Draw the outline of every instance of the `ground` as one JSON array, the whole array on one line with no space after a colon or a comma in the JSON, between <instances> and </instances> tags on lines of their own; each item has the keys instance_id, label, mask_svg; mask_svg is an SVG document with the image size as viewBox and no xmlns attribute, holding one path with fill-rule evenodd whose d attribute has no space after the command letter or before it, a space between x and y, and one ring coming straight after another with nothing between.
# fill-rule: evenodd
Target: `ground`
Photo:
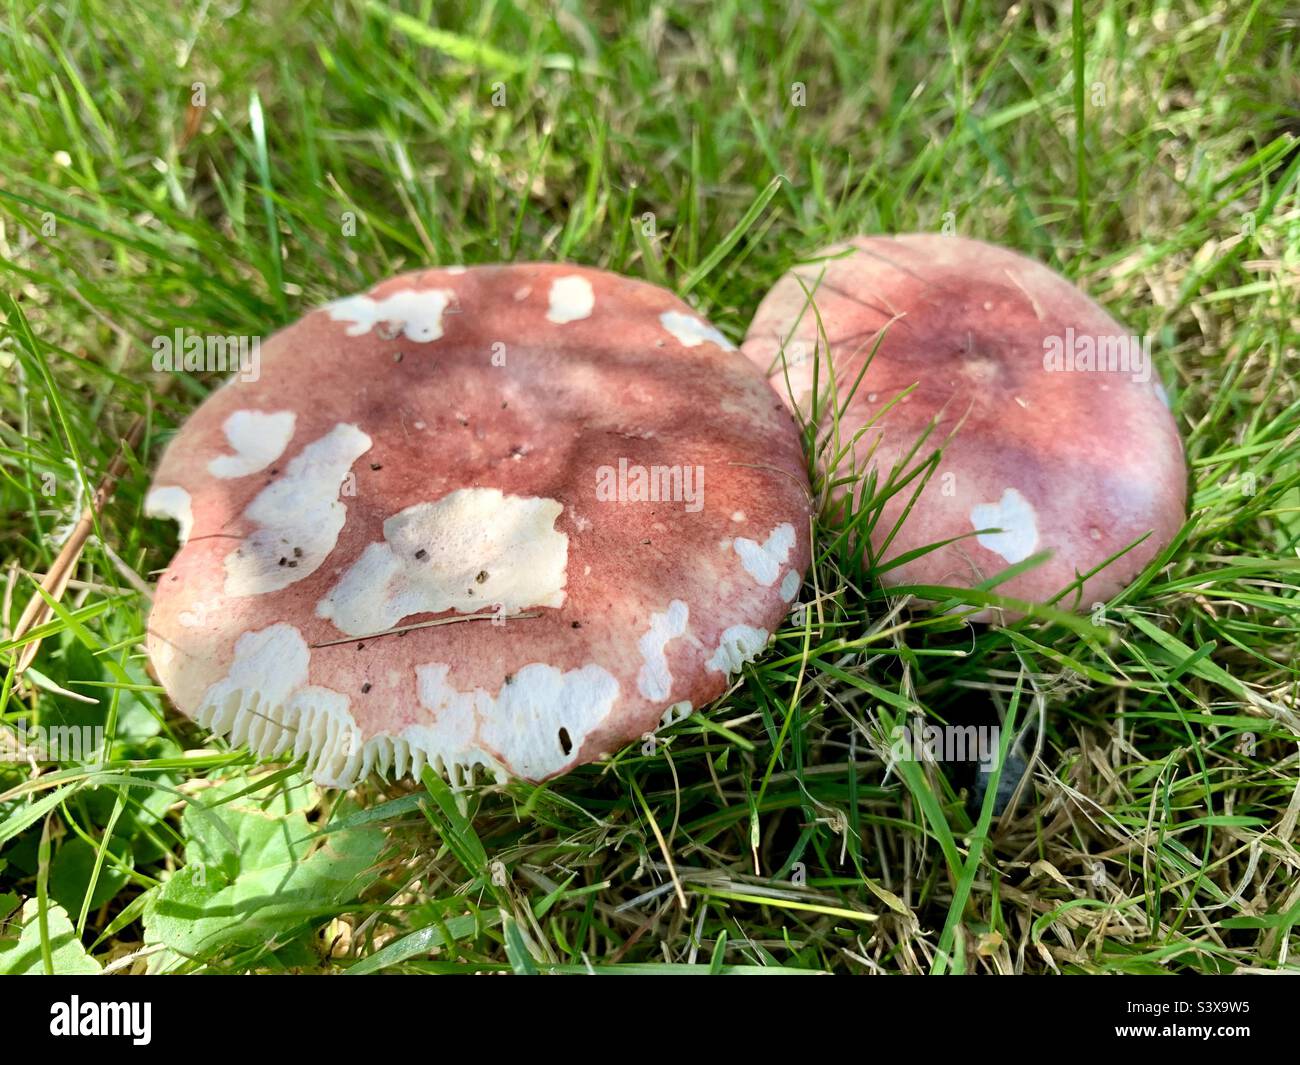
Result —
<instances>
[{"instance_id":1,"label":"ground","mask_svg":"<svg viewBox=\"0 0 1300 1065\"><path fill-rule=\"evenodd\" d=\"M54 765L0 764L0 970L536 970L1191 973L1296 969L1300 894L1297 650L1300 645L1300 380L1295 306L1300 237L1297 18L1283 0L864 4L718 2L411 4L85 2L19 3L0 34L0 519L4 725L103 727L106 759L75 751ZM804 606L722 700L646 743L538 788L518 783L454 793L442 782L368 784L344 798L214 741L172 709L148 673L142 643L150 583L174 550L174 528L141 515L158 448L220 376L153 371L155 335L263 335L323 302L417 265L535 259L583 262L669 286L738 341L762 295L797 258L845 235L913 230L954 232L1008 244L1060 270L1153 345L1192 469L1190 517L1178 539L1129 589L1092 616L1049 615L980 628L887 595L853 543L853 517L824 510ZM1018 802L1000 817L976 796L970 766L893 758L892 726L919 721L1001 723L1032 765ZM79 553L64 550L80 512L120 451L125 457ZM20 618L61 552L75 564L36 627Z\"/></svg>"}]
</instances>

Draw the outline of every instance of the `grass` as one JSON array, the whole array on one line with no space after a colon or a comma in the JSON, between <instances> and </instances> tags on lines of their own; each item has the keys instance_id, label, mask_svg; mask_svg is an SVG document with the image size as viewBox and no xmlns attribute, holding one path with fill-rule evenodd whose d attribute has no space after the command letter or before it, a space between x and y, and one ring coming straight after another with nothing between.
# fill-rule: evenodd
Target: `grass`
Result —
<instances>
[{"instance_id":1,"label":"grass","mask_svg":"<svg viewBox=\"0 0 1300 1065\"><path fill-rule=\"evenodd\" d=\"M1297 689L1300 642L1300 374L1297 18L1282 0L991 5L686 2L598 5L379 3L187 4L11 3L0 31L0 543L4 723L103 726L106 756L42 767L0 761L0 971L706 971L1203 973L1300 969L1300 773ZM1067 274L1155 346L1191 463L1191 514L1178 540L1124 593L1093 618L1047 614L1004 627L974 627L886 592L850 542L888 486L871 482L849 516L823 511L805 602L724 699L657 738L548 784L453 792L438 778L333 795L211 740L172 710L148 674L142 646L148 587L175 545L172 527L140 515L152 463L168 435L217 381L151 372L150 338L173 333L264 334L321 302L418 264L568 258L673 287L737 340L763 293L796 258L846 234L944 228L1018 247ZM952 765L887 761L891 725L914 719L1002 722L1034 766L1019 805L999 817ZM15 641L19 617L136 421L140 433L48 618Z\"/></svg>"}]
</instances>

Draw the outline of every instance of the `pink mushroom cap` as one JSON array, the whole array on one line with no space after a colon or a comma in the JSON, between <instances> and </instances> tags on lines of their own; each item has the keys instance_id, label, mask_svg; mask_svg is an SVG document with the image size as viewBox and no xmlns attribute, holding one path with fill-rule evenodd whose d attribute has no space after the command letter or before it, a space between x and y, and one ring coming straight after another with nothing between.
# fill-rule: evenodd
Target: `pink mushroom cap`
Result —
<instances>
[{"instance_id":1,"label":"pink mushroom cap","mask_svg":"<svg viewBox=\"0 0 1300 1065\"><path fill-rule=\"evenodd\" d=\"M180 711L262 756L302 756L317 782L346 788L372 772L418 775L427 764L459 783L484 773L539 781L606 754L725 692L731 675L761 651L796 595L809 560L809 490L797 426L758 372L719 332L668 291L602 271L560 264L434 269L403 275L308 314L261 344L259 373L233 379L202 402L164 450L146 510L180 522L182 545L158 581L146 642L155 673Z\"/></svg>"},{"instance_id":2,"label":"pink mushroom cap","mask_svg":"<svg viewBox=\"0 0 1300 1065\"><path fill-rule=\"evenodd\" d=\"M857 238L826 249L782 277L759 305L742 348L792 406L810 410L814 386L828 401L831 376L836 381L842 441L865 429L851 449L858 473L875 467L881 484L893 470L913 469L942 445L939 463L914 499L919 477L888 499L869 539L885 585L972 588L1045 551L1050 557L996 585L996 593L1024 601L1085 608L1115 596L1174 538L1185 517L1187 472L1182 444L1151 360L1149 339L1131 336L1105 311L1060 275L1021 254L979 241L933 234ZM890 566L908 552L955 538L955 542ZM908 454L933 423L931 434L909 463ZM991 620L985 609L971 618Z\"/></svg>"}]
</instances>

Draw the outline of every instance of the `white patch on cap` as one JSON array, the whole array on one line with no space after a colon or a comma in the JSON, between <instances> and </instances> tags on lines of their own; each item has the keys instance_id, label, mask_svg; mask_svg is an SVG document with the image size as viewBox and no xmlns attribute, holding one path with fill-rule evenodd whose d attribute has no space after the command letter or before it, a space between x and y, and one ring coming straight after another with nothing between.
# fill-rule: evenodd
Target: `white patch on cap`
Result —
<instances>
[{"instance_id":1,"label":"white patch on cap","mask_svg":"<svg viewBox=\"0 0 1300 1065\"><path fill-rule=\"evenodd\" d=\"M442 663L416 667L419 701L435 715L431 724L409 725L401 734L413 750L422 752L429 764L447 774L452 766L466 767L479 766L494 768L496 763L479 745L477 738L480 721L478 709L490 710L491 701L484 691L461 693L446 683L450 667Z\"/></svg>"},{"instance_id":2,"label":"white patch on cap","mask_svg":"<svg viewBox=\"0 0 1300 1065\"><path fill-rule=\"evenodd\" d=\"M244 519L258 527L225 557L225 594L233 596L257 595L279 590L312 574L333 549L346 520L346 506L339 500L340 487L352 464L372 446L371 438L354 425L341 423L322 437L308 445L289 463L283 475L263 489L244 512Z\"/></svg>"},{"instance_id":3,"label":"white patch on cap","mask_svg":"<svg viewBox=\"0 0 1300 1065\"><path fill-rule=\"evenodd\" d=\"M660 315L660 323L684 347L693 348L705 342L711 342L728 351L735 350L734 345L719 331L698 318L676 311L667 311Z\"/></svg>"},{"instance_id":4,"label":"white patch on cap","mask_svg":"<svg viewBox=\"0 0 1300 1065\"><path fill-rule=\"evenodd\" d=\"M169 672L175 657L175 648L171 643L161 639L157 639L149 653L150 660L160 675Z\"/></svg>"},{"instance_id":5,"label":"white patch on cap","mask_svg":"<svg viewBox=\"0 0 1300 1065\"><path fill-rule=\"evenodd\" d=\"M736 625L728 628L723 632L718 647L707 664L709 669L724 672L729 675L739 672L744 664L756 658L765 648L770 634L763 629L745 625Z\"/></svg>"},{"instance_id":6,"label":"white patch on cap","mask_svg":"<svg viewBox=\"0 0 1300 1065\"><path fill-rule=\"evenodd\" d=\"M533 662L518 670L494 697L479 687L471 692L459 692L447 683L448 666L432 665L417 667L420 702L436 714L434 725L408 728L404 734L413 742L425 743L426 756L468 764L492 764L498 756L510 772L536 781L571 765L588 736L608 717L619 694L619 682L606 670L593 664L565 672L546 664Z\"/></svg>"},{"instance_id":7,"label":"white patch on cap","mask_svg":"<svg viewBox=\"0 0 1300 1065\"><path fill-rule=\"evenodd\" d=\"M246 632L235 643L233 659L226 676L208 688L193 716L200 724L236 745L245 745L260 757L276 757L292 747L294 758L304 758L314 781L325 786L348 787L370 771L369 761L346 696L331 689L307 684L311 652L299 630L282 622L258 631Z\"/></svg>"},{"instance_id":8,"label":"white patch on cap","mask_svg":"<svg viewBox=\"0 0 1300 1065\"><path fill-rule=\"evenodd\" d=\"M789 570L782 579L780 590L783 598L786 602L792 602L797 595L802 583L799 573L795 570Z\"/></svg>"},{"instance_id":9,"label":"white patch on cap","mask_svg":"<svg viewBox=\"0 0 1300 1065\"><path fill-rule=\"evenodd\" d=\"M482 689L459 693L447 683L448 665L425 665L416 668L419 700L434 716L432 723L407 726L399 735L379 734L364 741L345 694L308 683L311 651L299 630L281 623L239 636L227 675L207 689L193 717L202 725L266 759L286 754L303 759L314 782L329 787L350 788L374 771L419 777L427 763L457 784L470 783L476 766L485 768L503 783L507 772L537 780L570 766L589 735L607 719L618 697L620 687L614 677L596 664L565 672L540 662L524 666L494 697Z\"/></svg>"},{"instance_id":10,"label":"white patch on cap","mask_svg":"<svg viewBox=\"0 0 1300 1065\"><path fill-rule=\"evenodd\" d=\"M793 526L787 522L776 527L770 534L765 543L761 544L747 538L739 537L734 540L733 546L747 573L759 584L770 587L776 580L782 566L787 560L795 538Z\"/></svg>"},{"instance_id":11,"label":"white patch on cap","mask_svg":"<svg viewBox=\"0 0 1300 1065\"><path fill-rule=\"evenodd\" d=\"M619 694L619 683L609 672L593 663L567 673L547 664L536 663L524 666L498 694L493 712L481 727L482 740L500 754L514 773L533 779L552 774L572 763L589 735L607 719Z\"/></svg>"},{"instance_id":12,"label":"white patch on cap","mask_svg":"<svg viewBox=\"0 0 1300 1065\"><path fill-rule=\"evenodd\" d=\"M365 335L377 324L386 323L400 325L406 338L414 342L425 343L439 339L443 334L443 314L454 298L455 293L448 289L410 289L397 292L378 301L364 294L352 296L329 303L324 308L332 320L352 322L345 332L349 337Z\"/></svg>"},{"instance_id":13,"label":"white patch on cap","mask_svg":"<svg viewBox=\"0 0 1300 1065\"><path fill-rule=\"evenodd\" d=\"M460 489L435 502L412 505L384 522L384 542L370 543L335 586L317 605L316 613L350 636L386 631L409 615L453 610L470 614L487 608L562 607L565 597L568 537L553 527L563 508L557 500L535 497L506 496L496 488Z\"/></svg>"},{"instance_id":14,"label":"white patch on cap","mask_svg":"<svg viewBox=\"0 0 1300 1065\"><path fill-rule=\"evenodd\" d=\"M1172 409L1171 401L1167 392L1160 381L1156 381L1152 384L1157 395L1166 408Z\"/></svg>"},{"instance_id":15,"label":"white patch on cap","mask_svg":"<svg viewBox=\"0 0 1300 1065\"><path fill-rule=\"evenodd\" d=\"M591 283L587 278L576 275L568 275L556 279L550 286L547 320L557 324L562 324L590 317L594 308L595 297Z\"/></svg>"},{"instance_id":16,"label":"white patch on cap","mask_svg":"<svg viewBox=\"0 0 1300 1065\"><path fill-rule=\"evenodd\" d=\"M218 478L237 478L252 474L266 468L282 454L292 437L297 416L292 411L266 412L251 410L240 410L232 413L223 424L223 432L236 454L219 456L208 462L208 471Z\"/></svg>"},{"instance_id":17,"label":"white patch on cap","mask_svg":"<svg viewBox=\"0 0 1300 1065\"><path fill-rule=\"evenodd\" d=\"M296 689L306 684L311 653L300 632L291 625L280 623L261 630L243 633L235 643L233 659L225 678L209 687L195 716L200 723L214 732L224 735L229 734L248 708L284 706Z\"/></svg>"},{"instance_id":18,"label":"white patch on cap","mask_svg":"<svg viewBox=\"0 0 1300 1065\"><path fill-rule=\"evenodd\" d=\"M661 716L659 728L665 728L673 726L688 717L693 711L693 704L689 701L682 701L670 705Z\"/></svg>"},{"instance_id":19,"label":"white patch on cap","mask_svg":"<svg viewBox=\"0 0 1300 1065\"><path fill-rule=\"evenodd\" d=\"M144 503L144 514L149 517L173 520L178 524L178 541L182 546L187 541L193 526L191 496L186 490L178 486L163 486L153 488L147 493Z\"/></svg>"},{"instance_id":20,"label":"white patch on cap","mask_svg":"<svg viewBox=\"0 0 1300 1065\"><path fill-rule=\"evenodd\" d=\"M971 509L970 520L974 529L999 529L1003 531L976 535L980 545L998 554L1010 563L1018 563L1033 554L1038 542L1035 510L1025 497L1014 488L1007 488L998 502L979 504Z\"/></svg>"},{"instance_id":21,"label":"white patch on cap","mask_svg":"<svg viewBox=\"0 0 1300 1065\"><path fill-rule=\"evenodd\" d=\"M673 599L666 612L651 614L650 628L637 643L645 664L639 670L637 683L640 694L648 700L657 701L668 698L672 687L672 678L666 658L665 650L668 642L686 634L689 611L687 604L681 600Z\"/></svg>"},{"instance_id":22,"label":"white patch on cap","mask_svg":"<svg viewBox=\"0 0 1300 1065\"><path fill-rule=\"evenodd\" d=\"M588 736L607 718L619 694L617 680L594 664L566 672L541 663L525 665L495 697L480 689L462 694L447 683L447 665L420 666L416 670L420 703L435 714L431 724L407 726L399 735L381 734L364 741L345 694L308 683L311 651L299 630L281 623L239 636L227 675L207 689L194 716L201 725L266 759L286 754L305 760L309 775L321 786L350 788L374 771L419 777L426 763L459 784L471 782L475 767L484 767L501 781L508 772L538 780L570 765Z\"/></svg>"}]
</instances>

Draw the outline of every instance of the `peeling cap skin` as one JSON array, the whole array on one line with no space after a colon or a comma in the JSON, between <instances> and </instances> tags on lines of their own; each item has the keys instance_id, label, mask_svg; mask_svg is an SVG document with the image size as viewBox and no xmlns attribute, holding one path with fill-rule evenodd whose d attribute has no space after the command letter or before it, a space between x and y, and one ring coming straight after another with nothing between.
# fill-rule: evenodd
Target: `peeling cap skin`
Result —
<instances>
[{"instance_id":1,"label":"peeling cap skin","mask_svg":"<svg viewBox=\"0 0 1300 1065\"><path fill-rule=\"evenodd\" d=\"M889 499L872 534L873 552L882 563L941 540L963 538L880 574L886 584L971 587L1040 552L1051 552L1050 559L997 585L998 594L1045 603L1145 534L1147 539L1061 598L1060 605L1085 608L1116 595L1175 536L1185 517L1187 473L1181 441L1141 337L1120 357L1120 340L1130 333L1064 278L1023 255L976 240L929 234L859 238L827 249L783 277L760 303L742 348L786 399L808 410L816 355L823 356L817 387L826 388L828 347L842 402L871 358L839 424L842 439L866 427L853 451L859 473L874 465L882 483L895 465L913 468L946 441L940 462L892 541L884 543L911 500L915 481ZM933 419L936 427L910 464L906 457Z\"/></svg>"},{"instance_id":2,"label":"peeling cap skin","mask_svg":"<svg viewBox=\"0 0 1300 1065\"><path fill-rule=\"evenodd\" d=\"M146 501L146 513L178 521L183 543L157 584L147 645L156 674L179 709L213 731L264 756L301 756L322 785L350 786L371 772L417 775L428 764L460 784L475 774L542 780L606 754L718 697L744 663L760 653L796 595L809 561L809 488L796 421L753 366L709 324L668 291L608 273L565 265L513 265L413 272L315 311L262 343L259 379L231 381L199 407L167 446Z\"/></svg>"}]
</instances>

